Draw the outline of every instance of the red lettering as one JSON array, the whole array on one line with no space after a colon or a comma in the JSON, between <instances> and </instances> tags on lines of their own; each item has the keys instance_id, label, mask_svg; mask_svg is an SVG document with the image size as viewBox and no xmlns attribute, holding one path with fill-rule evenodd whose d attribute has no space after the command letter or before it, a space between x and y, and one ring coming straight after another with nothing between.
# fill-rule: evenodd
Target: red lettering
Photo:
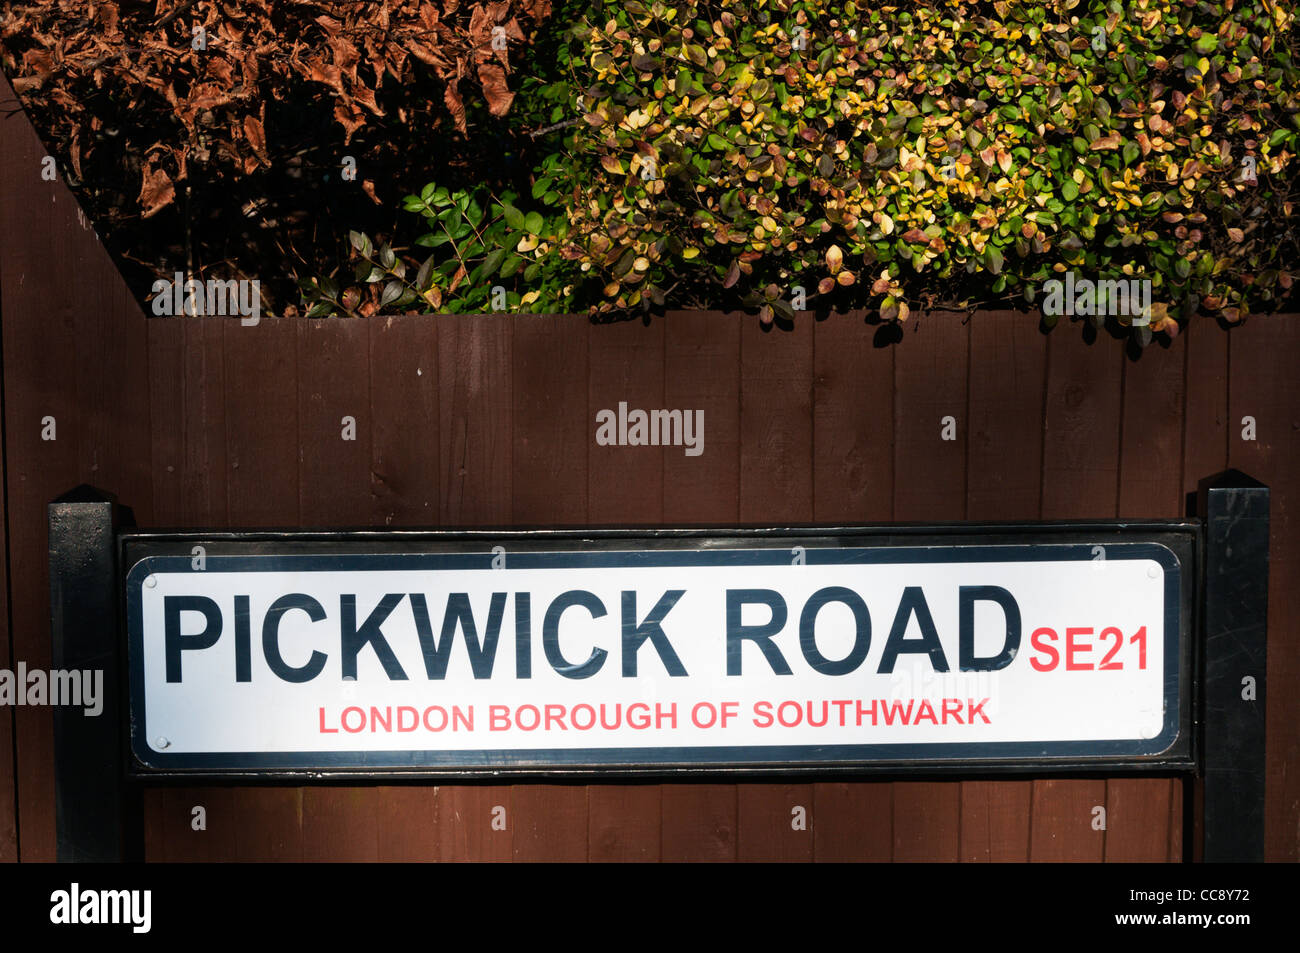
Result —
<instances>
[{"instance_id":1,"label":"red lettering","mask_svg":"<svg viewBox=\"0 0 1300 953\"><path fill-rule=\"evenodd\" d=\"M572 719L573 727L577 730L589 730L595 725L596 715L594 708L587 704L580 704L575 706L572 712ZM578 720L579 714L583 710L590 714L590 719L586 725L581 725Z\"/></svg>"},{"instance_id":2,"label":"red lettering","mask_svg":"<svg viewBox=\"0 0 1300 953\"><path fill-rule=\"evenodd\" d=\"M319 709L319 726L320 724L319 733L338 733L338 729L332 728L326 728L324 720L324 709L323 707Z\"/></svg>"},{"instance_id":3,"label":"red lettering","mask_svg":"<svg viewBox=\"0 0 1300 953\"><path fill-rule=\"evenodd\" d=\"M877 709L876 700L872 698L870 708L864 709L860 700L855 701L856 717L856 723L857 727L861 727L863 723L863 716L869 714L873 727L877 722Z\"/></svg>"},{"instance_id":4,"label":"red lettering","mask_svg":"<svg viewBox=\"0 0 1300 953\"><path fill-rule=\"evenodd\" d=\"M933 724L938 724L934 711L929 700L922 700L921 705L914 723L919 724L921 720L927 718Z\"/></svg>"},{"instance_id":5,"label":"red lettering","mask_svg":"<svg viewBox=\"0 0 1300 953\"><path fill-rule=\"evenodd\" d=\"M447 727L448 717L446 710L439 706L428 706L423 713L423 724L427 731L434 732L439 732L443 730ZM430 720L430 714L436 712L440 718L440 722L435 726Z\"/></svg>"},{"instance_id":6,"label":"red lettering","mask_svg":"<svg viewBox=\"0 0 1300 953\"><path fill-rule=\"evenodd\" d=\"M796 727L802 722L802 708L797 702L791 701L785 701L780 704L777 711L777 718L781 725L785 727ZM792 707L794 712L793 716L793 720L787 720L786 712L788 707Z\"/></svg>"},{"instance_id":7,"label":"red lettering","mask_svg":"<svg viewBox=\"0 0 1300 953\"><path fill-rule=\"evenodd\" d=\"M1031 637L1031 643L1034 649L1045 654L1047 660L1042 662L1037 658L1031 657L1030 663L1034 669L1041 672L1051 671L1055 669L1059 661L1059 655L1054 646L1043 644L1041 640L1045 638L1053 642L1058 638L1057 633L1052 629L1045 626L1034 631Z\"/></svg>"},{"instance_id":8,"label":"red lettering","mask_svg":"<svg viewBox=\"0 0 1300 953\"><path fill-rule=\"evenodd\" d=\"M941 706L943 723L947 724L950 713L958 724L963 724L961 715L962 705L961 701L957 699L943 698Z\"/></svg>"},{"instance_id":9,"label":"red lettering","mask_svg":"<svg viewBox=\"0 0 1300 953\"><path fill-rule=\"evenodd\" d=\"M564 722L565 712L564 706L560 705L549 704L544 706L545 716L545 731L551 731L553 722L557 724L560 730L567 730Z\"/></svg>"},{"instance_id":10,"label":"red lettering","mask_svg":"<svg viewBox=\"0 0 1300 953\"><path fill-rule=\"evenodd\" d=\"M754 704L754 714L753 723L756 727L765 728L771 727L774 722L771 703L767 701L759 701Z\"/></svg>"},{"instance_id":11,"label":"red lettering","mask_svg":"<svg viewBox=\"0 0 1300 953\"><path fill-rule=\"evenodd\" d=\"M415 731L420 722L420 716L415 708L407 706L400 706L397 711L398 732L408 732ZM409 714L410 718L409 726L404 724L404 716Z\"/></svg>"},{"instance_id":12,"label":"red lettering","mask_svg":"<svg viewBox=\"0 0 1300 953\"><path fill-rule=\"evenodd\" d=\"M511 726L511 721L508 707L500 705L491 705L489 708L489 731L500 731L509 730Z\"/></svg>"},{"instance_id":13,"label":"red lettering","mask_svg":"<svg viewBox=\"0 0 1300 953\"><path fill-rule=\"evenodd\" d=\"M643 730L649 727L651 719L649 706L643 703L636 703L629 706L627 710L627 719L629 727L635 730Z\"/></svg>"},{"instance_id":14,"label":"red lettering","mask_svg":"<svg viewBox=\"0 0 1300 953\"><path fill-rule=\"evenodd\" d=\"M677 725L677 714L676 703L670 703L666 711L662 710L660 703L656 703L655 710L656 729L662 728L666 719L670 728L676 729Z\"/></svg>"},{"instance_id":15,"label":"red lettering","mask_svg":"<svg viewBox=\"0 0 1300 953\"><path fill-rule=\"evenodd\" d=\"M909 700L905 712L901 705L901 702L895 701L890 705L886 706L884 716L886 725L893 725L895 717L898 717L904 725L909 723L914 702L913 700Z\"/></svg>"},{"instance_id":16,"label":"red lettering","mask_svg":"<svg viewBox=\"0 0 1300 953\"><path fill-rule=\"evenodd\" d=\"M707 702L699 702L693 707L691 715L692 721L696 727L703 728L708 728L713 726L717 720L717 714L716 710L712 704ZM700 714L702 710L706 712L708 719L707 723L702 722Z\"/></svg>"},{"instance_id":17,"label":"red lettering","mask_svg":"<svg viewBox=\"0 0 1300 953\"><path fill-rule=\"evenodd\" d=\"M968 723L974 724L974 717L978 714L986 725L991 723L987 716L982 711L984 705L988 703L989 698L985 697L977 706L972 699L968 699Z\"/></svg>"},{"instance_id":18,"label":"red lettering","mask_svg":"<svg viewBox=\"0 0 1300 953\"><path fill-rule=\"evenodd\" d=\"M358 707L352 706L343 710L342 715L342 725L345 731L352 733L357 733L364 730L366 721L366 716L364 711ZM349 714L355 712L360 720L355 728L349 726L348 719Z\"/></svg>"},{"instance_id":19,"label":"red lettering","mask_svg":"<svg viewBox=\"0 0 1300 953\"><path fill-rule=\"evenodd\" d=\"M1067 627L1066 632L1066 670L1093 670L1092 662L1084 663L1075 661L1076 654L1091 653L1091 645L1086 643L1077 645L1074 640L1076 635L1091 635L1093 631L1092 627Z\"/></svg>"},{"instance_id":20,"label":"red lettering","mask_svg":"<svg viewBox=\"0 0 1300 953\"><path fill-rule=\"evenodd\" d=\"M539 710L534 705L523 705L518 708L515 713L515 724L520 730L527 731L535 730L540 725L542 716ZM525 712L531 712L532 721L531 725L524 725L524 716Z\"/></svg>"}]
</instances>

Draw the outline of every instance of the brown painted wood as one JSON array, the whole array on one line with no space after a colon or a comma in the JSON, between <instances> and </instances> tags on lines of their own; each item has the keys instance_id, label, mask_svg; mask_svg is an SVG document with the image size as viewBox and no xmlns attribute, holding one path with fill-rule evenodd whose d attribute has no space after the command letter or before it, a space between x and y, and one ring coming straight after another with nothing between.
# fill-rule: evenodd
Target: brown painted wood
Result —
<instances>
[{"instance_id":1,"label":"brown painted wood","mask_svg":"<svg viewBox=\"0 0 1300 953\"><path fill-rule=\"evenodd\" d=\"M299 519L308 527L366 526L372 517L371 482L372 441L375 427L371 404L371 366L367 360L370 343L369 324L366 320L297 321ZM376 789L327 785L306 787L302 792L302 859L310 861L377 861L379 839ZM390 369L384 369L380 386L392 379Z\"/></svg>"},{"instance_id":2,"label":"brown painted wood","mask_svg":"<svg viewBox=\"0 0 1300 953\"><path fill-rule=\"evenodd\" d=\"M588 856L592 862L658 862L661 856L662 791L660 785L622 784L588 785Z\"/></svg>"},{"instance_id":3,"label":"brown painted wood","mask_svg":"<svg viewBox=\"0 0 1300 953\"><path fill-rule=\"evenodd\" d=\"M894 519L901 521L930 521L962 519L965 513L967 447L969 438L968 397L969 325L961 315L938 312L915 317L895 355ZM939 782L902 782L894 784L894 860L899 861L957 861L961 817L960 782ZM944 439L945 419L955 418L955 440Z\"/></svg>"},{"instance_id":4,"label":"brown painted wood","mask_svg":"<svg viewBox=\"0 0 1300 953\"><path fill-rule=\"evenodd\" d=\"M501 317L466 317L437 323L440 502L441 523L451 526L506 526L512 521L513 386L511 321ZM440 786L435 797L440 861L510 861L513 856L514 819L510 807L510 787L457 784ZM505 811L505 829L493 828L494 810Z\"/></svg>"},{"instance_id":5,"label":"brown painted wood","mask_svg":"<svg viewBox=\"0 0 1300 953\"><path fill-rule=\"evenodd\" d=\"M371 504L370 522L375 526L432 527L441 520L440 451L439 322L415 316L397 316L368 321L369 341L370 460L369 489Z\"/></svg>"},{"instance_id":6,"label":"brown painted wood","mask_svg":"<svg viewBox=\"0 0 1300 953\"><path fill-rule=\"evenodd\" d=\"M1047 415L1044 439L1042 519L1094 519L1114 516L1117 504L1121 408L1122 345L1103 332L1093 340L1082 324L1063 320L1048 336L1048 383L1045 403Z\"/></svg>"},{"instance_id":7,"label":"brown painted wood","mask_svg":"<svg viewBox=\"0 0 1300 953\"><path fill-rule=\"evenodd\" d=\"M588 325L585 319L570 316L538 317L522 319L513 325L513 504L511 520L514 525L549 527L587 523L588 456L593 448L594 424L588 419Z\"/></svg>"},{"instance_id":8,"label":"brown painted wood","mask_svg":"<svg viewBox=\"0 0 1300 953\"><path fill-rule=\"evenodd\" d=\"M1187 340L1180 335L1167 345L1154 342L1137 357L1123 363L1123 426L1121 442L1119 499L1117 515L1121 518L1178 518L1186 511L1183 492L1184 430L1182 415L1186 400ZM1177 780L1122 778L1108 781L1107 804L1106 861L1165 861L1174 832L1169 808Z\"/></svg>"},{"instance_id":9,"label":"brown painted wood","mask_svg":"<svg viewBox=\"0 0 1300 953\"><path fill-rule=\"evenodd\" d=\"M224 329L229 319L218 317L148 318L150 419L152 440L153 510L157 526L222 527L228 526L224 365ZM173 861L191 859L206 860L229 856L234 844L232 834L233 796L230 788L196 789L167 787L152 791L144 806L146 857ZM207 815L207 828L193 830L193 807L202 805Z\"/></svg>"},{"instance_id":10,"label":"brown painted wood","mask_svg":"<svg viewBox=\"0 0 1300 953\"><path fill-rule=\"evenodd\" d=\"M1287 768L1300 762L1300 700L1291 688L1300 682L1300 653L1292 636L1300 625L1300 506L1295 498L1300 490L1300 382L1293 370L1300 359L1300 320L1292 316L1252 316L1244 327L1233 330L1230 345L1229 464L1271 486L1266 739L1266 860L1293 862L1300 858L1300 772ZM1243 417L1255 419L1255 440L1244 439Z\"/></svg>"},{"instance_id":11,"label":"brown painted wood","mask_svg":"<svg viewBox=\"0 0 1300 953\"><path fill-rule=\"evenodd\" d=\"M877 345L874 328L857 316L833 314L815 324L814 339L813 440L813 515L815 522L844 524L887 523L893 519L894 459L894 347ZM888 861L892 854L892 786L887 782L823 782L814 784L813 809L814 858L819 861Z\"/></svg>"},{"instance_id":12,"label":"brown painted wood","mask_svg":"<svg viewBox=\"0 0 1300 953\"><path fill-rule=\"evenodd\" d=\"M514 374L513 523L523 526L585 525L588 521L588 458L594 447L594 415L589 414L589 366L590 326L585 319L573 317L536 317L515 323L512 346ZM562 785L518 785L512 788L514 860L585 860L588 821L586 787Z\"/></svg>"},{"instance_id":13,"label":"brown painted wood","mask_svg":"<svg viewBox=\"0 0 1300 953\"><path fill-rule=\"evenodd\" d=\"M1174 789L1181 782L1164 778L1125 778L1109 778L1106 783L1106 824L1104 861L1109 862L1162 862L1167 859L1175 830L1172 825L1171 804Z\"/></svg>"},{"instance_id":14,"label":"brown painted wood","mask_svg":"<svg viewBox=\"0 0 1300 953\"><path fill-rule=\"evenodd\" d=\"M1042 447L1047 341L1033 321L1015 312L987 312L971 317L968 411L970 424L965 518L969 520L1029 520L1038 519L1042 484ZM1028 858L1031 782L1010 780L995 782L961 782L961 859L965 861L1022 861Z\"/></svg>"},{"instance_id":15,"label":"brown painted wood","mask_svg":"<svg viewBox=\"0 0 1300 953\"><path fill-rule=\"evenodd\" d=\"M461 784L438 787L436 800L437 826L439 845L439 859L443 861L506 862L513 860L514 813L511 808L511 787L503 785L488 786ZM504 820L504 827L497 826Z\"/></svg>"},{"instance_id":16,"label":"brown painted wood","mask_svg":"<svg viewBox=\"0 0 1300 953\"><path fill-rule=\"evenodd\" d=\"M595 438L597 414L607 410L618 418L620 402L626 405L628 414L635 410L674 409L664 401L665 320L659 320L646 324L640 320L588 325L588 372L585 426L587 449L587 516L592 525L629 526L662 524L665 491L664 472L665 460L671 456L686 456L682 447L598 445ZM576 413L576 407L564 413Z\"/></svg>"},{"instance_id":17,"label":"brown painted wood","mask_svg":"<svg viewBox=\"0 0 1300 953\"><path fill-rule=\"evenodd\" d=\"M857 316L834 314L816 323L814 346L814 419L813 426L814 516L817 522L850 524L889 521L892 517L894 478L894 424L893 387L895 347L876 346L874 329Z\"/></svg>"},{"instance_id":18,"label":"brown painted wood","mask_svg":"<svg viewBox=\"0 0 1300 953\"><path fill-rule=\"evenodd\" d=\"M894 835L893 858L894 862L928 862L957 860L960 855L961 783L943 780L939 782L899 782L894 784Z\"/></svg>"},{"instance_id":19,"label":"brown painted wood","mask_svg":"<svg viewBox=\"0 0 1300 953\"><path fill-rule=\"evenodd\" d=\"M740 455L740 332L744 314L672 313L664 319L664 407L703 411L705 424L704 451L697 457L668 453L663 459L663 521L669 525L715 524L735 526L739 519Z\"/></svg>"},{"instance_id":20,"label":"brown painted wood","mask_svg":"<svg viewBox=\"0 0 1300 953\"><path fill-rule=\"evenodd\" d=\"M765 329L753 319L741 324L740 477L740 521L744 524L806 523L812 520L812 411L813 323L808 319L797 321L792 331Z\"/></svg>"},{"instance_id":21,"label":"brown painted wood","mask_svg":"<svg viewBox=\"0 0 1300 953\"><path fill-rule=\"evenodd\" d=\"M379 860L379 819L377 813L379 789L369 788L317 785L301 788L302 806L302 860L312 862L374 862Z\"/></svg>"},{"instance_id":22,"label":"brown painted wood","mask_svg":"<svg viewBox=\"0 0 1300 953\"><path fill-rule=\"evenodd\" d=\"M515 862L582 862L588 860L588 823L587 786L575 784L522 784L513 786L511 792L515 827L513 844Z\"/></svg>"},{"instance_id":23,"label":"brown painted wood","mask_svg":"<svg viewBox=\"0 0 1300 953\"><path fill-rule=\"evenodd\" d=\"M590 524L616 526L663 525L667 491L664 476L667 459L681 457L693 463L702 457L686 458L682 447L598 445L595 440L597 414L610 409L617 419L620 402L626 403L627 411L663 409L691 410L665 400L666 320L660 319L647 324L640 320L588 325L588 388L585 420L588 433L587 507ZM587 788L589 857L594 861L659 859L661 797L657 785L609 786L592 785ZM659 661L644 654L645 663L661 669Z\"/></svg>"},{"instance_id":24,"label":"brown painted wood","mask_svg":"<svg viewBox=\"0 0 1300 953\"><path fill-rule=\"evenodd\" d=\"M1092 827L1096 809L1106 807L1106 780L1050 779L1034 781L1032 789L1032 816L1029 861L1036 862L1083 861L1100 862L1104 859L1106 832Z\"/></svg>"},{"instance_id":25,"label":"brown painted wood","mask_svg":"<svg viewBox=\"0 0 1300 953\"><path fill-rule=\"evenodd\" d=\"M814 858L814 831L817 820L813 784L802 784L746 782L738 786L738 860L744 862L809 862Z\"/></svg>"},{"instance_id":26,"label":"brown painted wood","mask_svg":"<svg viewBox=\"0 0 1300 953\"><path fill-rule=\"evenodd\" d=\"M732 862L737 858L737 828L738 820L736 784L721 784L684 783L680 784L665 784L662 789L663 821L662 860L666 862Z\"/></svg>"},{"instance_id":27,"label":"brown painted wood","mask_svg":"<svg viewBox=\"0 0 1300 953\"><path fill-rule=\"evenodd\" d=\"M894 784L853 780L816 783L814 793L814 859L819 862L888 862L892 859L894 846L893 819Z\"/></svg>"},{"instance_id":28,"label":"brown painted wood","mask_svg":"<svg viewBox=\"0 0 1300 953\"><path fill-rule=\"evenodd\" d=\"M1114 517L1118 503L1119 459L1122 411L1121 383L1124 357L1122 344L1103 332L1094 338L1082 322L1063 321L1049 334L1044 442L1042 519L1090 519ZM1104 831L1093 831L1091 809L1106 804L1105 780L1048 780L1033 782L1030 860L1101 860L1104 855Z\"/></svg>"},{"instance_id":29,"label":"brown painted wood","mask_svg":"<svg viewBox=\"0 0 1300 953\"><path fill-rule=\"evenodd\" d=\"M431 785L393 785L373 789L372 799L376 818L377 851L379 860L390 862L435 862L439 860L440 837L438 805L439 788Z\"/></svg>"},{"instance_id":30,"label":"brown painted wood","mask_svg":"<svg viewBox=\"0 0 1300 953\"><path fill-rule=\"evenodd\" d=\"M1029 848L1032 782L1022 781L966 781L961 783L960 859L964 862L1026 862L1029 858Z\"/></svg>"},{"instance_id":31,"label":"brown painted wood","mask_svg":"<svg viewBox=\"0 0 1300 953\"><path fill-rule=\"evenodd\" d=\"M254 327L229 319L224 324L227 486L229 522L234 528L301 524L299 455L301 415L299 399L298 320L280 318L263 320ZM232 860L302 860L303 788L237 788L232 799L238 828Z\"/></svg>"},{"instance_id":32,"label":"brown painted wood","mask_svg":"<svg viewBox=\"0 0 1300 953\"><path fill-rule=\"evenodd\" d=\"M364 322L368 363L368 417L366 423L370 458L364 479L367 484L368 513L364 521L379 527L426 527L436 525L440 517L440 476L438 323L415 317L398 316ZM366 799L374 818L377 856L379 860L425 862L439 859L437 802L438 788L432 785L401 785L371 789Z\"/></svg>"},{"instance_id":33,"label":"brown painted wood","mask_svg":"<svg viewBox=\"0 0 1300 953\"><path fill-rule=\"evenodd\" d=\"M506 318L465 316L438 322L437 358L438 366L440 473L440 523L445 526L508 526L512 517L512 403L511 324Z\"/></svg>"},{"instance_id":34,"label":"brown painted wood","mask_svg":"<svg viewBox=\"0 0 1300 953\"><path fill-rule=\"evenodd\" d=\"M813 382L815 325L811 315L800 315L792 330L766 329L753 318L741 324L740 515L742 523L777 525L813 521ZM814 842L808 830L795 831L791 826L791 809L796 806L803 807L806 825L812 823L812 786L745 782L736 786L738 860L811 860ZM775 643L786 653L797 652L795 627L789 625ZM747 664L766 664L752 656Z\"/></svg>"}]
</instances>

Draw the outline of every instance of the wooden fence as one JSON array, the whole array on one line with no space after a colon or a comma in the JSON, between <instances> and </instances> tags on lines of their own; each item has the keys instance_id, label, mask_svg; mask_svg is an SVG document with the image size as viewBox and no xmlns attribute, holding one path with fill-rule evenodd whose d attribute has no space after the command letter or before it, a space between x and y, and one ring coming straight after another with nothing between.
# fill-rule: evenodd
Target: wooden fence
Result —
<instances>
[{"instance_id":1,"label":"wooden fence","mask_svg":"<svg viewBox=\"0 0 1300 953\"><path fill-rule=\"evenodd\" d=\"M254 328L223 318L145 318L63 185L39 177L43 148L22 113L0 121L0 311L4 438L3 643L9 664L50 665L45 504L83 481L118 495L143 527L513 526L746 525L828 522L1180 517L1199 478L1233 465L1274 488L1269 618L1267 831L1270 860L1300 860L1300 578L1300 383L1300 320L1284 316L1257 318L1228 334L1208 322L1132 361L1108 335L1087 344L1077 324L1041 335L1035 318L1009 313L914 316L897 345L879 347L861 316L800 317L793 331L764 331L747 315L678 313L648 322L595 325L577 317L332 320L264 319ZM1183 784L1168 778L1034 780L869 781L153 788L146 799L148 859L665 860L1181 860ZM55 854L51 709L0 707L0 859L49 860ZM596 411L628 406L704 410L705 452L692 458L679 447L602 447L594 441ZM792 807L807 809L808 830L791 830ZM207 830L190 829L194 805L206 807ZM342 417L355 417L357 440L342 440ZM1093 807L1106 807L1107 829L1093 830ZM942 440L943 417L955 418L957 440ZM493 808L506 808L506 831L492 828ZM1243 439L1244 417L1254 418L1255 440ZM13 96L0 79L0 113Z\"/></svg>"}]
</instances>

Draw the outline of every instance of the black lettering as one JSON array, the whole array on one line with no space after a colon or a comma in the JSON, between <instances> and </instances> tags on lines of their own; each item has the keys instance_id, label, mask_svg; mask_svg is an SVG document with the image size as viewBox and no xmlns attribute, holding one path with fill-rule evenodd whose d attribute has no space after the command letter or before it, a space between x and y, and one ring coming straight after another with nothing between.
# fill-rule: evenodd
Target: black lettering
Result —
<instances>
[{"instance_id":1,"label":"black lettering","mask_svg":"<svg viewBox=\"0 0 1300 953\"><path fill-rule=\"evenodd\" d=\"M935 672L945 672L949 670L932 616L921 587L905 587L882 657L878 672L882 674L892 673L898 654L928 654ZM908 623L914 612L922 633L920 639L904 639Z\"/></svg>"},{"instance_id":2,"label":"black lettering","mask_svg":"<svg viewBox=\"0 0 1300 953\"><path fill-rule=\"evenodd\" d=\"M870 647L871 631L871 622L868 608L858 593L844 587L828 587L817 591L809 599L802 610L800 624L800 643L803 654L809 665L819 673L827 675L843 675L855 671L866 658ZM849 607L855 618L855 639L853 647L844 659L836 661L825 658L818 649L815 638L816 618L821 608L829 602L841 602Z\"/></svg>"},{"instance_id":3,"label":"black lettering","mask_svg":"<svg viewBox=\"0 0 1300 953\"><path fill-rule=\"evenodd\" d=\"M788 610L780 594L772 590L758 589L728 590L727 591L726 616L726 626L727 676L737 676L742 674L741 642L745 640L753 641L763 653L774 673L781 675L793 675L792 670L771 638L783 629L788 617ZM768 605L773 615L768 623L746 627L741 621L742 606L747 603L760 603Z\"/></svg>"},{"instance_id":4,"label":"black lettering","mask_svg":"<svg viewBox=\"0 0 1300 953\"><path fill-rule=\"evenodd\" d=\"M992 671L1004 668L1013 660L1019 649L1021 638L1021 618L1015 598L1005 588L994 586L961 586L959 592L959 665L961 671ZM980 600L996 602L1002 609L1006 620L1006 627L1003 648L998 655L990 657L976 657L974 649L974 603Z\"/></svg>"},{"instance_id":5,"label":"black lettering","mask_svg":"<svg viewBox=\"0 0 1300 953\"><path fill-rule=\"evenodd\" d=\"M264 656L273 673L282 680L293 683L307 682L319 675L327 660L325 653L314 650L307 662L300 668L289 667L280 653L278 642L278 628L281 617L290 610L297 609L305 611L312 622L319 622L327 617L324 608L312 597L302 594L291 594L278 598L268 610L264 619L262 636Z\"/></svg>"},{"instance_id":6,"label":"black lettering","mask_svg":"<svg viewBox=\"0 0 1300 953\"><path fill-rule=\"evenodd\" d=\"M607 654L605 650L595 647L586 661L579 665L569 663L560 650L558 626L561 615L568 607L581 606L587 609L595 620L608 614L603 604L593 593L581 589L559 594L547 609L543 625L543 640L545 653L550 664L557 673L567 678L582 679L592 676L602 667Z\"/></svg>"},{"instance_id":7,"label":"black lettering","mask_svg":"<svg viewBox=\"0 0 1300 953\"><path fill-rule=\"evenodd\" d=\"M682 677L688 674L672 647L661 626L662 620L684 594L686 590L669 590L661 597L642 623L636 623L636 593L632 591L622 591L622 673L624 677L637 677L637 652L647 639L649 639L671 677Z\"/></svg>"},{"instance_id":8,"label":"black lettering","mask_svg":"<svg viewBox=\"0 0 1300 953\"><path fill-rule=\"evenodd\" d=\"M166 682L180 682L182 678L181 653L188 650L199 650L209 648L217 642L222 632L222 617L220 609L216 602L206 596L164 596L164 631ZM202 613L205 619L204 631L189 635L181 634L180 614L185 611Z\"/></svg>"}]
</instances>

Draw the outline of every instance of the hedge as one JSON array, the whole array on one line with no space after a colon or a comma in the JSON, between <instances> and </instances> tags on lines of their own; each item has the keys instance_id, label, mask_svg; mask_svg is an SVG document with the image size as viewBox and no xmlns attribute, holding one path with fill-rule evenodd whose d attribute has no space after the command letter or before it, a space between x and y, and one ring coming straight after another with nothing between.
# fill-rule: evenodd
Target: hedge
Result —
<instances>
[{"instance_id":1,"label":"hedge","mask_svg":"<svg viewBox=\"0 0 1300 953\"><path fill-rule=\"evenodd\" d=\"M915 308L1042 306L1045 282L1068 278L1102 287L1120 281L1150 281L1149 323L1138 321L1144 341L1200 309L1235 321L1251 310L1275 308L1288 291L1300 253L1294 222L1294 184L1300 117L1294 15L1269 0L910 4L879 7L822 0L744 0L728 3L619 1L594 3L585 17L567 26L553 62L533 63L515 104L528 123L544 113L551 121L526 194L486 188L455 192L434 181L404 203L428 228L407 257L354 232L356 280L304 282L310 314L388 311L603 313L667 307L749 307L766 323L806 308L864 308L900 322Z\"/></svg>"}]
</instances>

